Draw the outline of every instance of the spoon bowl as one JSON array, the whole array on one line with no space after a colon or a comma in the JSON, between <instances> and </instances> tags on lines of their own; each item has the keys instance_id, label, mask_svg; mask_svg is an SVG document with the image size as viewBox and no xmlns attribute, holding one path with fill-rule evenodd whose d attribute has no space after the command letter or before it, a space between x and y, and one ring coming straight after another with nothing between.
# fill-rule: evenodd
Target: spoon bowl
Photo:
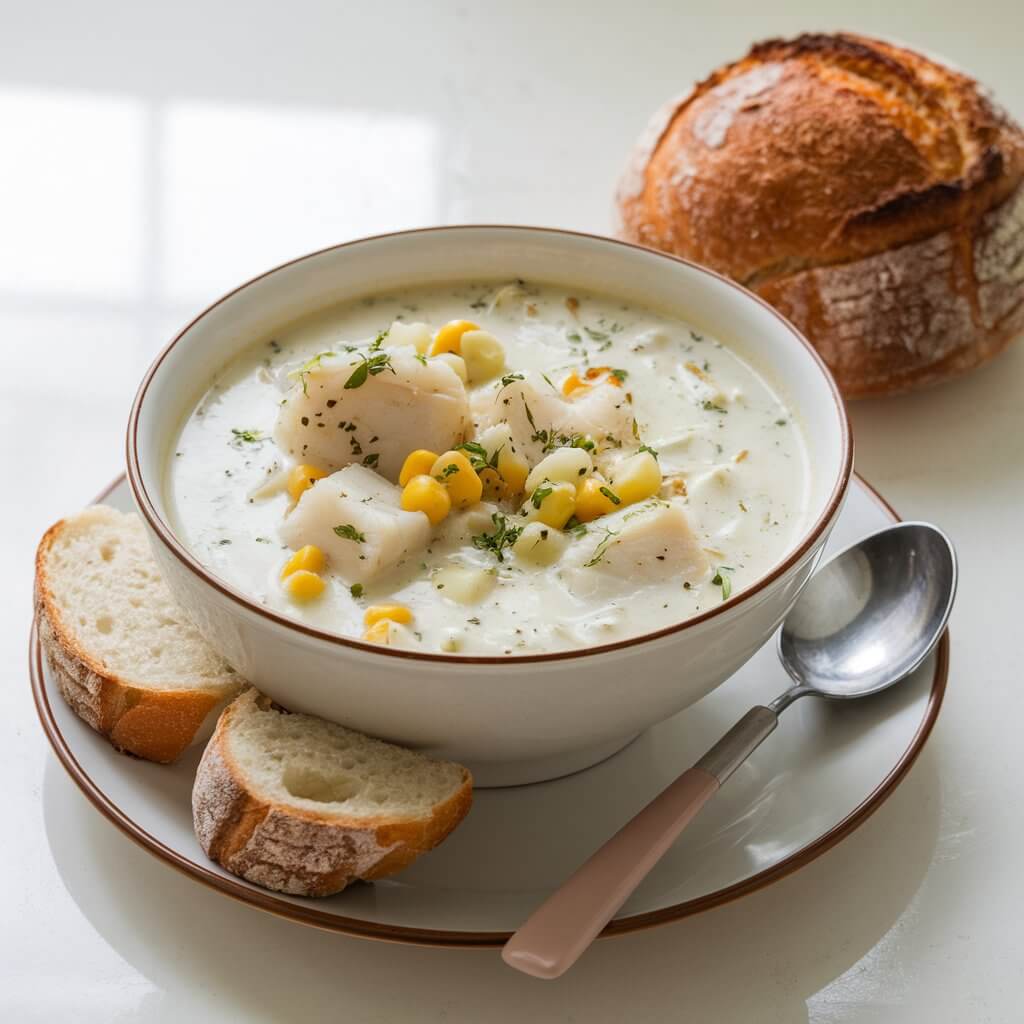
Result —
<instances>
[{"instance_id":1,"label":"spoon bowl","mask_svg":"<svg viewBox=\"0 0 1024 1024\"><path fill-rule=\"evenodd\" d=\"M942 531L926 522L903 522L870 536L834 556L814 574L786 619L778 639L779 659L798 687L832 699L858 698L883 690L912 673L927 658L944 631L954 600L957 581L957 562L952 544Z\"/></svg>"}]
</instances>

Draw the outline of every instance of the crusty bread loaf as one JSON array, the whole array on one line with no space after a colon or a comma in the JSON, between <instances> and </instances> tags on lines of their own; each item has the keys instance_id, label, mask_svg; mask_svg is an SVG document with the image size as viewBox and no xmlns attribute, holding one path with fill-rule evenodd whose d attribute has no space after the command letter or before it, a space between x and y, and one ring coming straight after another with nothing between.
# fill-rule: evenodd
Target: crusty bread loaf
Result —
<instances>
[{"instance_id":1,"label":"crusty bread loaf","mask_svg":"<svg viewBox=\"0 0 1024 1024\"><path fill-rule=\"evenodd\" d=\"M193 792L193 818L197 838L207 855L227 870L260 886L294 895L323 896L338 892L355 879L372 880L393 874L442 841L467 814L473 797L470 772L456 763L436 761L314 717L284 712L250 688L223 712L199 766Z\"/></svg>"},{"instance_id":2,"label":"crusty bread loaf","mask_svg":"<svg viewBox=\"0 0 1024 1024\"><path fill-rule=\"evenodd\" d=\"M809 35L757 44L744 59L722 68L659 113L640 142L618 191L622 236L706 264L758 292L794 322L817 347L848 397L898 392L940 381L990 359L1024 328L1024 133L969 77L907 49L855 35Z\"/></svg>"},{"instance_id":3,"label":"crusty bread loaf","mask_svg":"<svg viewBox=\"0 0 1024 1024\"><path fill-rule=\"evenodd\" d=\"M138 518L105 506L93 506L52 526L42 538L36 557L35 604L40 642L63 696L75 712L119 749L156 762L172 762L191 744L209 715L239 692L244 682L206 643L172 598L150 553L144 530Z\"/></svg>"}]
</instances>

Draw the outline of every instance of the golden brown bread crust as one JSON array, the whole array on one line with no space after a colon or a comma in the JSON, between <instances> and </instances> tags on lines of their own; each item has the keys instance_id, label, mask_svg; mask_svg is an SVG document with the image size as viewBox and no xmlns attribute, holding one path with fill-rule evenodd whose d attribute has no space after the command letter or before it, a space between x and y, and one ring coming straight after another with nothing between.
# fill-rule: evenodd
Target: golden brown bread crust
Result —
<instances>
[{"instance_id":1,"label":"golden brown bread crust","mask_svg":"<svg viewBox=\"0 0 1024 1024\"><path fill-rule=\"evenodd\" d=\"M968 77L909 50L855 35L806 35L757 44L744 59L718 70L659 115L638 147L617 195L624 237L704 263L758 292L795 322L822 353L848 396L884 393L934 382L991 358L1024 326L1024 134Z\"/></svg>"},{"instance_id":2,"label":"golden brown bread crust","mask_svg":"<svg viewBox=\"0 0 1024 1024\"><path fill-rule=\"evenodd\" d=\"M224 687L208 690L159 690L136 686L109 670L78 643L72 630L66 627L48 581L46 566L47 554L67 522L61 519L44 534L36 553L34 599L37 626L41 647L62 695L75 713L94 729L107 737L116 749L158 763L172 763L189 747L208 714L238 688Z\"/></svg>"},{"instance_id":3,"label":"golden brown bread crust","mask_svg":"<svg viewBox=\"0 0 1024 1024\"><path fill-rule=\"evenodd\" d=\"M399 821L383 818L376 825L371 820L322 815L262 799L248 787L244 773L232 757L227 737L235 713L245 713L250 703L267 699L249 690L224 710L200 762L193 790L193 818L196 835L205 853L229 872L268 889L302 896L317 897L335 894L357 879L369 881L393 875L444 840L468 813L472 802L472 778L465 768L461 787L426 818Z\"/></svg>"}]
</instances>

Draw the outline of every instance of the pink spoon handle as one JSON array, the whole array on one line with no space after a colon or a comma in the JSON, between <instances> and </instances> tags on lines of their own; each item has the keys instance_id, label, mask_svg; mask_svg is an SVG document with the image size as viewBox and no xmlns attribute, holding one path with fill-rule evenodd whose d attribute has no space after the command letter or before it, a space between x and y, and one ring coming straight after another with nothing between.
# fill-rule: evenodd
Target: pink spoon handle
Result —
<instances>
[{"instance_id":1,"label":"pink spoon handle","mask_svg":"<svg viewBox=\"0 0 1024 1024\"><path fill-rule=\"evenodd\" d=\"M739 763L776 727L778 717L766 707L753 708L698 764L686 771L604 844L560 888L532 914L506 944L501 955L507 964L534 977L549 979L560 976L578 959L662 856Z\"/></svg>"}]
</instances>

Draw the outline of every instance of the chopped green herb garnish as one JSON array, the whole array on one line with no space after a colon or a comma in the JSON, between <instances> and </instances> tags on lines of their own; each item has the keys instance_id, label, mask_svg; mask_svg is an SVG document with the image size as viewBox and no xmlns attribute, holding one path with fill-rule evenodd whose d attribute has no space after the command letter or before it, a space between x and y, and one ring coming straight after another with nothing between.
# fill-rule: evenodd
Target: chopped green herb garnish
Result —
<instances>
[{"instance_id":1,"label":"chopped green herb garnish","mask_svg":"<svg viewBox=\"0 0 1024 1024\"><path fill-rule=\"evenodd\" d=\"M333 532L339 537L361 543L366 541L365 535L357 530L352 524L344 524L333 527Z\"/></svg>"},{"instance_id":2,"label":"chopped green herb garnish","mask_svg":"<svg viewBox=\"0 0 1024 1024\"><path fill-rule=\"evenodd\" d=\"M543 502L553 491L553 487L546 481L535 489L531 497L531 501L535 509L540 509Z\"/></svg>"},{"instance_id":3,"label":"chopped green herb garnish","mask_svg":"<svg viewBox=\"0 0 1024 1024\"><path fill-rule=\"evenodd\" d=\"M489 457L486 450L479 442L469 441L456 446L456 450L465 451L473 469L477 471L487 468L496 468L501 446Z\"/></svg>"},{"instance_id":4,"label":"chopped green herb garnish","mask_svg":"<svg viewBox=\"0 0 1024 1024\"><path fill-rule=\"evenodd\" d=\"M500 380L499 385L499 389L503 389L515 381L525 379L524 375L520 373L510 373L503 376Z\"/></svg>"},{"instance_id":5,"label":"chopped green herb garnish","mask_svg":"<svg viewBox=\"0 0 1024 1024\"><path fill-rule=\"evenodd\" d=\"M505 516L499 513L493 513L491 518L495 528L493 533L483 533L472 537L472 544L479 549L489 551L494 554L499 562L504 561L504 549L510 547L515 543L522 531L522 527L509 526Z\"/></svg>"},{"instance_id":6,"label":"chopped green herb garnish","mask_svg":"<svg viewBox=\"0 0 1024 1024\"><path fill-rule=\"evenodd\" d=\"M454 463L449 463L448 465L444 466L441 473L435 478L442 482L451 476L458 473L460 469L458 465Z\"/></svg>"},{"instance_id":7,"label":"chopped green herb garnish","mask_svg":"<svg viewBox=\"0 0 1024 1024\"><path fill-rule=\"evenodd\" d=\"M647 444L642 444L639 449L639 452L647 452L651 454L656 460L659 456L659 452L655 449Z\"/></svg>"},{"instance_id":8,"label":"chopped green herb garnish","mask_svg":"<svg viewBox=\"0 0 1024 1024\"><path fill-rule=\"evenodd\" d=\"M261 431L249 429L232 428L232 433L235 439L232 443L236 445L243 443L257 443L267 439Z\"/></svg>"},{"instance_id":9,"label":"chopped green herb garnish","mask_svg":"<svg viewBox=\"0 0 1024 1024\"><path fill-rule=\"evenodd\" d=\"M621 369L612 369L610 372L610 376L616 379L620 384L625 382L628 375L628 371Z\"/></svg>"},{"instance_id":10,"label":"chopped green herb garnish","mask_svg":"<svg viewBox=\"0 0 1024 1024\"><path fill-rule=\"evenodd\" d=\"M599 563L603 558L609 544L614 537L618 535L618 531L613 531L604 526L605 535L599 542L594 551L593 557L588 562L584 563L584 567L591 567Z\"/></svg>"},{"instance_id":11,"label":"chopped green herb garnish","mask_svg":"<svg viewBox=\"0 0 1024 1024\"><path fill-rule=\"evenodd\" d=\"M706 411L713 411L722 414L726 414L728 410L710 400L705 400L702 405L703 409Z\"/></svg>"},{"instance_id":12,"label":"chopped green herb garnish","mask_svg":"<svg viewBox=\"0 0 1024 1024\"><path fill-rule=\"evenodd\" d=\"M378 352L389 333L389 329L385 329L385 330L378 332L374 340L369 347L370 352Z\"/></svg>"},{"instance_id":13,"label":"chopped green herb garnish","mask_svg":"<svg viewBox=\"0 0 1024 1024\"><path fill-rule=\"evenodd\" d=\"M356 599L362 597L364 590L363 584L359 583L355 583L350 588L351 596Z\"/></svg>"},{"instance_id":14,"label":"chopped green herb garnish","mask_svg":"<svg viewBox=\"0 0 1024 1024\"><path fill-rule=\"evenodd\" d=\"M724 573L735 571L731 567L725 566L719 566L711 580L711 584L721 587L723 601L727 600L731 594L732 586L730 577Z\"/></svg>"},{"instance_id":15,"label":"chopped green herb garnish","mask_svg":"<svg viewBox=\"0 0 1024 1024\"><path fill-rule=\"evenodd\" d=\"M372 468L376 468L379 461L379 453L370 453L365 456L362 461L362 465Z\"/></svg>"},{"instance_id":16,"label":"chopped green herb garnish","mask_svg":"<svg viewBox=\"0 0 1024 1024\"><path fill-rule=\"evenodd\" d=\"M323 358L334 355L333 351L323 351L313 356L305 363L297 369L290 372L287 377L300 380L301 382L304 394L308 396L308 385L307 378L308 374L319 367Z\"/></svg>"},{"instance_id":17,"label":"chopped green herb garnish","mask_svg":"<svg viewBox=\"0 0 1024 1024\"><path fill-rule=\"evenodd\" d=\"M395 373L390 361L390 353L379 353L369 357L360 353L361 362L345 383L343 389L354 389L363 385L370 376L378 375L386 370Z\"/></svg>"},{"instance_id":18,"label":"chopped green herb garnish","mask_svg":"<svg viewBox=\"0 0 1024 1024\"><path fill-rule=\"evenodd\" d=\"M421 353L417 352L414 356L423 366L427 365L427 359L425 355Z\"/></svg>"},{"instance_id":19,"label":"chopped green herb garnish","mask_svg":"<svg viewBox=\"0 0 1024 1024\"><path fill-rule=\"evenodd\" d=\"M607 486L601 486L599 489L600 493L609 499L615 506L621 504L621 498L617 495Z\"/></svg>"},{"instance_id":20,"label":"chopped green herb garnish","mask_svg":"<svg viewBox=\"0 0 1024 1024\"><path fill-rule=\"evenodd\" d=\"M784 418L780 418L775 421L776 426L785 426L788 421Z\"/></svg>"}]
</instances>

